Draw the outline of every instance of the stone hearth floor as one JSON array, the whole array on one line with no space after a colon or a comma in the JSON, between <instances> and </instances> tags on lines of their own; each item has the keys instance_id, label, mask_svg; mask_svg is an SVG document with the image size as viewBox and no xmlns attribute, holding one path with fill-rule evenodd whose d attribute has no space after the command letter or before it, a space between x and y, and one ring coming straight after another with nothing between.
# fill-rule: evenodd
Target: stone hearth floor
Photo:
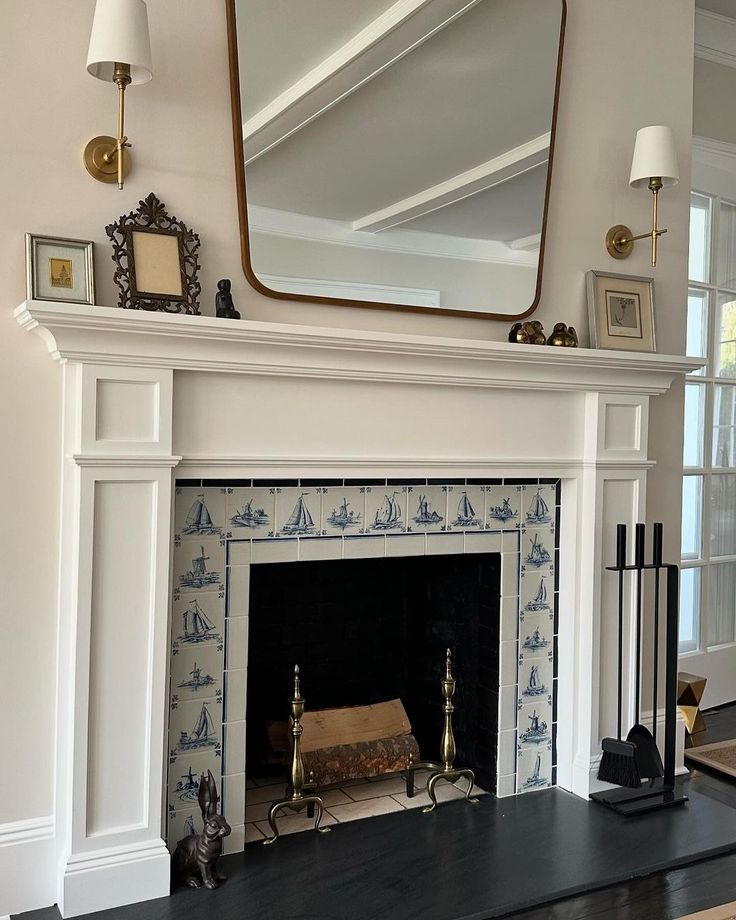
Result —
<instances>
[{"instance_id":1,"label":"stone hearth floor","mask_svg":"<svg viewBox=\"0 0 736 920\"><path fill-rule=\"evenodd\" d=\"M327 826L425 806L431 802L425 788L428 771L417 771L415 779L416 794L410 799L406 794L405 780L398 774L385 775L368 779L353 780L325 787L320 792L326 809L322 825ZM285 789L285 778L270 777L259 780L247 780L245 842L250 843L261 841L271 834L267 817L272 802L282 797ZM301 814L291 814L286 809L277 822L281 835L314 829L314 819ZM436 788L438 803L463 798L468 783L461 779L456 785L441 782ZM473 795L487 795L485 791L476 786Z\"/></svg>"}]
</instances>

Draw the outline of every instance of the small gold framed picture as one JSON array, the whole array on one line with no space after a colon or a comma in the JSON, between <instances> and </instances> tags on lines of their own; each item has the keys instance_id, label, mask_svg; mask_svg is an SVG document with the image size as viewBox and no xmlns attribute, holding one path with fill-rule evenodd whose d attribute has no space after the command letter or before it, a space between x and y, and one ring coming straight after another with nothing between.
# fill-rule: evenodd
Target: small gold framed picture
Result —
<instances>
[{"instance_id":1,"label":"small gold framed picture","mask_svg":"<svg viewBox=\"0 0 736 920\"><path fill-rule=\"evenodd\" d=\"M653 282L653 278L589 271L586 276L588 305L590 324L591 347L646 352L652 353L656 351Z\"/></svg>"},{"instance_id":2,"label":"small gold framed picture","mask_svg":"<svg viewBox=\"0 0 736 920\"><path fill-rule=\"evenodd\" d=\"M89 241L49 237L27 233L26 239L27 299L95 304L93 257L93 243Z\"/></svg>"}]
</instances>

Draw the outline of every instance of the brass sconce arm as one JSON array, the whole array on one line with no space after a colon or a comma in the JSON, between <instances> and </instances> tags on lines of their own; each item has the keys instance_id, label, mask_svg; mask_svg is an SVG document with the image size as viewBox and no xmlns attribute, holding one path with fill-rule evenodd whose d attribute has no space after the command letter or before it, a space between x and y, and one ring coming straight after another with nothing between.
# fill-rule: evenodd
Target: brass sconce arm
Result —
<instances>
[{"instance_id":1,"label":"brass sconce arm","mask_svg":"<svg viewBox=\"0 0 736 920\"><path fill-rule=\"evenodd\" d=\"M613 258L620 259L627 258L633 250L634 242L644 239L651 239L651 265L656 267L657 255L657 239L669 231L658 228L658 194L663 186L662 179L658 177L652 177L649 181L649 188L652 193L652 229L646 233L634 235L629 227L621 224L612 226L607 233L605 241L607 251Z\"/></svg>"},{"instance_id":2,"label":"brass sconce arm","mask_svg":"<svg viewBox=\"0 0 736 920\"><path fill-rule=\"evenodd\" d=\"M84 163L88 171L94 178L107 183L117 182L118 188L123 189L124 178L128 173L130 164L125 150L131 146L124 132L125 110L125 90L131 82L131 69L129 64L115 62L112 81L118 86L117 137L99 136L92 139L87 145L84 152Z\"/></svg>"}]
</instances>

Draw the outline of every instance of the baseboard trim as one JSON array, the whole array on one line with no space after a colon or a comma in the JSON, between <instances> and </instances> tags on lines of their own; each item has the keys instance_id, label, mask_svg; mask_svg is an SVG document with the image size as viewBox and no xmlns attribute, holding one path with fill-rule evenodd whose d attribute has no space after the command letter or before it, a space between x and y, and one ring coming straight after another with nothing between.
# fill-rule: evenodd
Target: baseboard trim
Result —
<instances>
[{"instance_id":1,"label":"baseboard trim","mask_svg":"<svg viewBox=\"0 0 736 920\"><path fill-rule=\"evenodd\" d=\"M10 915L51 906L55 901L54 865L55 861L55 828L53 815L0 824L0 920L8 920Z\"/></svg>"},{"instance_id":2,"label":"baseboard trim","mask_svg":"<svg viewBox=\"0 0 736 920\"><path fill-rule=\"evenodd\" d=\"M168 896L170 892L170 855L162 838L148 841L72 855L66 862L59 900L59 907L62 917L66 918Z\"/></svg>"}]
</instances>

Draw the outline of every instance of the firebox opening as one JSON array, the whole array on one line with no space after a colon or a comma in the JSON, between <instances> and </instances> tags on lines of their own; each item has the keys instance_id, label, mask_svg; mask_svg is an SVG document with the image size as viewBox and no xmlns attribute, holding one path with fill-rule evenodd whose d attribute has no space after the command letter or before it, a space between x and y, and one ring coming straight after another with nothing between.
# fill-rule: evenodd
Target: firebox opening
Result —
<instances>
[{"instance_id":1,"label":"firebox opening","mask_svg":"<svg viewBox=\"0 0 736 920\"><path fill-rule=\"evenodd\" d=\"M403 704L423 759L438 758L443 719L440 684L447 647L452 650L456 683L453 723L457 748L456 765L474 769L479 787L491 792L495 787L498 720L500 611L500 554L467 554L453 555L265 564L253 565L251 572L247 717L246 770L249 777L278 776L284 774L284 753L275 751L268 724L286 721L295 663L299 663L307 711L364 705L399 699Z\"/></svg>"}]
</instances>

